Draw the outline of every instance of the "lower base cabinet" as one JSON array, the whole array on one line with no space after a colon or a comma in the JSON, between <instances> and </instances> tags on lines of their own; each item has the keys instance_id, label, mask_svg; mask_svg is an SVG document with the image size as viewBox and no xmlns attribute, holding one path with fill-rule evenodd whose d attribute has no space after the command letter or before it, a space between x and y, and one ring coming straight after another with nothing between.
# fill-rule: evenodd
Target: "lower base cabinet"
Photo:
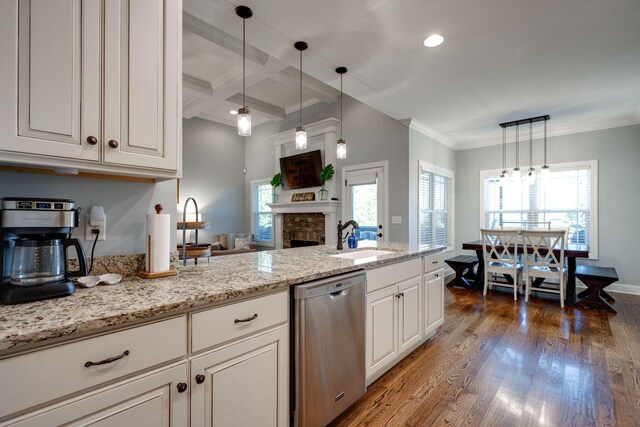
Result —
<instances>
[{"instance_id":1,"label":"lower base cabinet","mask_svg":"<svg viewBox=\"0 0 640 427\"><path fill-rule=\"evenodd\" d=\"M444 269L438 269L438 270L430 272L424 275L424 294L425 300L424 304L425 308L425 321L424 330L426 335L438 328L443 323L444 305Z\"/></svg>"},{"instance_id":2,"label":"lower base cabinet","mask_svg":"<svg viewBox=\"0 0 640 427\"><path fill-rule=\"evenodd\" d=\"M29 427L54 426L62 425L77 426L89 425L103 427L138 426L185 426L188 421L188 412L187 361L174 366L151 372L62 402L30 413L2 424L2 426ZM42 386L55 387L55 383Z\"/></svg>"},{"instance_id":3,"label":"lower base cabinet","mask_svg":"<svg viewBox=\"0 0 640 427\"><path fill-rule=\"evenodd\" d=\"M289 354L288 345L288 327L285 325L218 349L191 359L191 426L243 427L250 426L275 427L287 427L289 422L288 413L289 386L288 363Z\"/></svg>"}]
</instances>

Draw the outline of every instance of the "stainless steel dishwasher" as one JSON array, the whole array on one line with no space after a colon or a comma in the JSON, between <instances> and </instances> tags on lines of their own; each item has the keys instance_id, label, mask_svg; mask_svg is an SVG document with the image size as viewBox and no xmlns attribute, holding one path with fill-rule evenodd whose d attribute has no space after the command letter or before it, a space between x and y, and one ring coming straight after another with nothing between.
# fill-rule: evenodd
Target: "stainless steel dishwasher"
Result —
<instances>
[{"instance_id":1,"label":"stainless steel dishwasher","mask_svg":"<svg viewBox=\"0 0 640 427\"><path fill-rule=\"evenodd\" d=\"M294 313L293 354L294 362L293 385L295 389L293 407L294 426L305 427L323 427L345 410L365 393L365 354L366 280L364 271L355 272L295 286L292 299Z\"/></svg>"}]
</instances>

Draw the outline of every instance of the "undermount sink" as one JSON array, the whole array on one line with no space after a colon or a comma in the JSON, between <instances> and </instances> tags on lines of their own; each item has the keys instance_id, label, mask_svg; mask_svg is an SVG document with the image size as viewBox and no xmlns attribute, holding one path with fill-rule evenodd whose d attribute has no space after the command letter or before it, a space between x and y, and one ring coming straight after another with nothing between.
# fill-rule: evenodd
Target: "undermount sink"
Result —
<instances>
[{"instance_id":1,"label":"undermount sink","mask_svg":"<svg viewBox=\"0 0 640 427\"><path fill-rule=\"evenodd\" d=\"M390 251L374 250L361 250L363 251L358 251L343 253L342 254L330 255L333 257L340 258L344 259L357 260L364 258L368 258L386 255L394 253Z\"/></svg>"}]
</instances>

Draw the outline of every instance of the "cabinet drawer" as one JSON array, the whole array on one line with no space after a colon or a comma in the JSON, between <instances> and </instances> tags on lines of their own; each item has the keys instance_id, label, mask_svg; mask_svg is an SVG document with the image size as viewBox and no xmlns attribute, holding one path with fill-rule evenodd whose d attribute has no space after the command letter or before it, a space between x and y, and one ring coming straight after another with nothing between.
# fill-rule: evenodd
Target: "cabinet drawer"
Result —
<instances>
[{"instance_id":1,"label":"cabinet drawer","mask_svg":"<svg viewBox=\"0 0 640 427\"><path fill-rule=\"evenodd\" d=\"M0 403L0 417L94 386L186 355L187 329L186 316L154 323L54 347L6 359L0 361ZM86 366L87 362L97 362L123 355L127 350L128 354L112 362L94 366Z\"/></svg>"},{"instance_id":2,"label":"cabinet drawer","mask_svg":"<svg viewBox=\"0 0 640 427\"><path fill-rule=\"evenodd\" d=\"M367 292L370 293L396 283L421 275L421 262L420 258L416 258L410 260L377 268L367 271Z\"/></svg>"},{"instance_id":3,"label":"cabinet drawer","mask_svg":"<svg viewBox=\"0 0 640 427\"><path fill-rule=\"evenodd\" d=\"M424 273L426 273L445 267L442 253L438 253L434 254L423 256L424 262Z\"/></svg>"},{"instance_id":4,"label":"cabinet drawer","mask_svg":"<svg viewBox=\"0 0 640 427\"><path fill-rule=\"evenodd\" d=\"M191 351L195 352L269 327L287 321L288 317L288 292L279 293L249 300L192 314L192 340Z\"/></svg>"}]
</instances>

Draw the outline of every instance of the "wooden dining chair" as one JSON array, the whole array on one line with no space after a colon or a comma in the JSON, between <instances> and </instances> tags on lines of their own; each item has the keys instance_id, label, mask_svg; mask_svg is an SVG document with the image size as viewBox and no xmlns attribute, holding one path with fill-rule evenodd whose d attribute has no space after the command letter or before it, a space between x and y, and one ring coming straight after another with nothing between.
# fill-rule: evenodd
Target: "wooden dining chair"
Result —
<instances>
[{"instance_id":1,"label":"wooden dining chair","mask_svg":"<svg viewBox=\"0 0 640 427\"><path fill-rule=\"evenodd\" d=\"M483 295L487 295L487 290L497 286L513 288L514 300L517 300L518 291L522 291L522 279L523 265L519 263L516 249L520 239L517 229L481 229L484 265L484 288ZM495 275L511 276L513 280L513 283L507 280L503 281L495 281Z\"/></svg>"},{"instance_id":2,"label":"wooden dining chair","mask_svg":"<svg viewBox=\"0 0 640 427\"><path fill-rule=\"evenodd\" d=\"M525 274L526 278L525 295L525 301L528 301L532 291L544 292L558 294L560 298L560 304L564 309L564 301L566 297L567 269L564 264L565 262L564 250L566 238L566 229L558 229L556 230L523 230L522 234L523 238L525 253ZM546 279L551 279L558 280L559 284L557 287L549 283ZM540 283L535 284L536 279L543 279ZM554 251L559 251L558 255Z\"/></svg>"}]
</instances>

